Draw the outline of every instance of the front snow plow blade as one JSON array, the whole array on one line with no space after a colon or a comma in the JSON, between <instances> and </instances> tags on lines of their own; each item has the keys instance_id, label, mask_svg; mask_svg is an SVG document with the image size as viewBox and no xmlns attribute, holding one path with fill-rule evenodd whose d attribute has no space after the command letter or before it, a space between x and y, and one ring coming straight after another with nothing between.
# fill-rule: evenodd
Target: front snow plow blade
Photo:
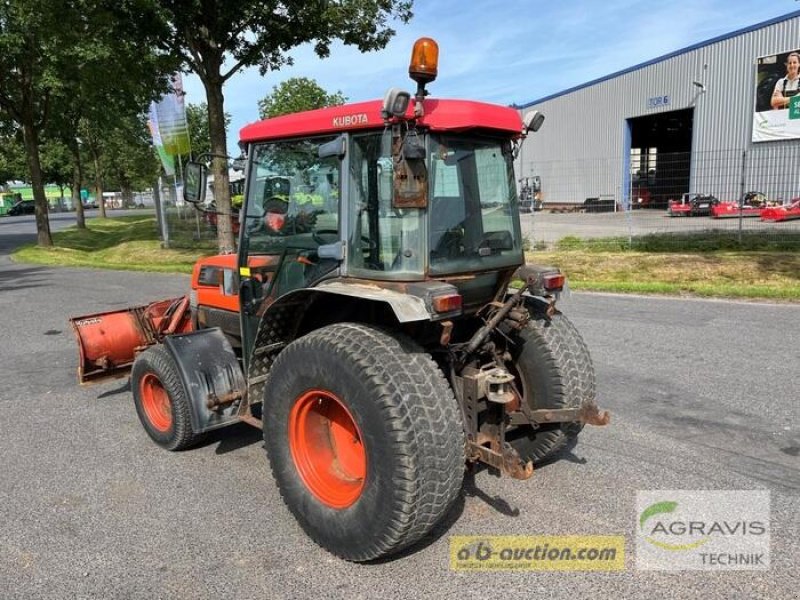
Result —
<instances>
[{"instance_id":1,"label":"front snow plow blade","mask_svg":"<svg viewBox=\"0 0 800 600\"><path fill-rule=\"evenodd\" d=\"M184 296L117 311L98 313L69 319L78 340L80 358L78 377L81 384L93 383L107 379L123 377L128 374L137 354L149 346L161 342L165 336L175 333L185 333L192 330L188 297Z\"/></svg>"}]
</instances>

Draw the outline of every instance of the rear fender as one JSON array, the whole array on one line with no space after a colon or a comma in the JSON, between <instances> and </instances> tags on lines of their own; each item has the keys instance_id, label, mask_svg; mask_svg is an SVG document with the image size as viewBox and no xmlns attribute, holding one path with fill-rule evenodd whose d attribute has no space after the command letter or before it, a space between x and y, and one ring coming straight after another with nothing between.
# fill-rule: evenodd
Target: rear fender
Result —
<instances>
[{"instance_id":1,"label":"rear fender","mask_svg":"<svg viewBox=\"0 0 800 600\"><path fill-rule=\"evenodd\" d=\"M248 394L250 403L259 402L263 397L264 381L273 361L279 352L292 341L309 330L309 321L322 326L336 320L337 308L348 302L371 303L384 308L396 319L395 324L401 324L431 320L431 314L423 298L400 292L381 288L377 286L356 283L332 282L322 284L314 288L296 290L283 296L266 308L261 318L249 360L247 377L249 384ZM310 313L314 313L314 318L308 319Z\"/></svg>"},{"instance_id":2,"label":"rear fender","mask_svg":"<svg viewBox=\"0 0 800 600\"><path fill-rule=\"evenodd\" d=\"M164 344L175 359L181 379L188 397L191 411L190 417L193 430L198 433L219 428L238 421L239 406L244 401L246 390L245 378L238 360L230 344L218 327L185 334L164 337Z\"/></svg>"},{"instance_id":3,"label":"rear fender","mask_svg":"<svg viewBox=\"0 0 800 600\"><path fill-rule=\"evenodd\" d=\"M265 309L261 316L254 349L283 342L287 343L296 337L300 324L313 303L315 311L329 312L328 308L349 300L379 304L388 308L398 324L431 320L432 316L424 298L419 296L359 283L346 283L337 281L322 284L314 288L295 290L281 297Z\"/></svg>"}]
</instances>

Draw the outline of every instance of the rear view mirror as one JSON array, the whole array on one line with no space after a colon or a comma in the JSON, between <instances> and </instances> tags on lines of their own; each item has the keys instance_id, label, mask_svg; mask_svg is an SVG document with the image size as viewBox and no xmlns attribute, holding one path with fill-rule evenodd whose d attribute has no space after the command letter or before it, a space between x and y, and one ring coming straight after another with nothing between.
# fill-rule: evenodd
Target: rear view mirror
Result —
<instances>
[{"instance_id":1,"label":"rear view mirror","mask_svg":"<svg viewBox=\"0 0 800 600\"><path fill-rule=\"evenodd\" d=\"M525 133L534 132L538 131L545 120L545 116L540 112L535 110L525 114L523 121Z\"/></svg>"},{"instance_id":2,"label":"rear view mirror","mask_svg":"<svg viewBox=\"0 0 800 600\"><path fill-rule=\"evenodd\" d=\"M204 202L206 188L207 174L205 165L195 162L190 162L186 164L184 175L183 198L187 203L198 204Z\"/></svg>"},{"instance_id":3,"label":"rear view mirror","mask_svg":"<svg viewBox=\"0 0 800 600\"><path fill-rule=\"evenodd\" d=\"M407 111L411 97L409 93L398 88L391 88L385 94L382 106L382 116L385 121L393 117L403 118Z\"/></svg>"}]
</instances>

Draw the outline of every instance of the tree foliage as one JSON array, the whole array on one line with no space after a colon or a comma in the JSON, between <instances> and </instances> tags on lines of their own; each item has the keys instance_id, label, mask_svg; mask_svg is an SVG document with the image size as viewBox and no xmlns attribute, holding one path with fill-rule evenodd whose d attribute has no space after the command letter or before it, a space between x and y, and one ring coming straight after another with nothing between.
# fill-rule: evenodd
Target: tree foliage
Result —
<instances>
[{"instance_id":1,"label":"tree foliage","mask_svg":"<svg viewBox=\"0 0 800 600\"><path fill-rule=\"evenodd\" d=\"M134 190L151 186L158 177L160 166L152 147L149 133L144 115L132 115L120 121L103 135L101 167L106 181L111 188L121 190L125 205L131 205Z\"/></svg>"},{"instance_id":2,"label":"tree foliage","mask_svg":"<svg viewBox=\"0 0 800 600\"><path fill-rule=\"evenodd\" d=\"M45 179L57 175L47 173L42 161L42 144L55 148L56 141L69 151L75 164L80 162L78 136L90 138L94 164L99 164L97 128L117 122L121 115L129 115L143 109L142 103L165 85L164 74L175 68L179 61L159 48L159 41L167 35L166 22L161 18L155 0L3 0L0 4L0 119L10 120L21 131L27 163L27 177L31 184L36 205L37 240L40 245L52 245L44 187ZM79 225L82 221L82 211L78 208Z\"/></svg>"},{"instance_id":3,"label":"tree foliage","mask_svg":"<svg viewBox=\"0 0 800 600\"><path fill-rule=\"evenodd\" d=\"M105 157L105 151L123 148L118 144L109 144L107 140L127 135L135 142L147 133L141 117L150 102L168 90L170 74L179 68L180 58L158 49L160 42L167 34L167 24L161 17L157 4L152 0L82 0L84 12L79 27L82 42L70 48L66 69L62 74L65 93L57 114L50 118L48 134L59 139L70 149L73 159L73 180L80 181L85 171L92 174L96 198L101 199L105 180L115 184L115 176L105 177L104 167L129 160L130 155ZM76 202L79 227L83 222L83 212L80 202ZM151 171L153 162L149 160L139 170ZM105 206L100 202L101 215L105 214Z\"/></svg>"},{"instance_id":4,"label":"tree foliage","mask_svg":"<svg viewBox=\"0 0 800 600\"><path fill-rule=\"evenodd\" d=\"M192 153L195 158L202 154L211 152L211 145L209 129L209 122L208 107L207 103L203 102L199 104L186 104L186 110L187 120L191 143ZM231 115L225 112L225 127L226 131L230 125L231 119Z\"/></svg>"},{"instance_id":5,"label":"tree foliage","mask_svg":"<svg viewBox=\"0 0 800 600\"><path fill-rule=\"evenodd\" d=\"M0 127L0 188L10 181L22 181L27 179L28 170L25 157L25 152L20 135L9 127L4 133Z\"/></svg>"},{"instance_id":6,"label":"tree foliage","mask_svg":"<svg viewBox=\"0 0 800 600\"><path fill-rule=\"evenodd\" d=\"M182 56L187 67L199 77L205 88L209 112L209 130L212 153L218 156L213 163L214 193L218 209L223 214L218 222L218 242L222 251L233 251L234 243L230 217L230 203L226 155L227 140L224 124L223 84L245 66L258 66L262 74L292 62L288 52L302 44L311 43L319 57L328 56L333 41L340 40L346 45L353 45L366 52L384 47L395 33L391 26L392 19L407 23L411 16L412 0L204 0L159 0L173 33L168 40L168 48Z\"/></svg>"},{"instance_id":7,"label":"tree foliage","mask_svg":"<svg viewBox=\"0 0 800 600\"><path fill-rule=\"evenodd\" d=\"M41 130L47 121L49 113L61 90L59 72L65 65L65 57L70 44L75 41L70 28L64 28L61 17L68 21L77 17L77 11L64 0L4 0L0 5L0 109L5 119L13 122L21 132L36 209L37 241L42 246L52 246L40 153Z\"/></svg>"},{"instance_id":8,"label":"tree foliage","mask_svg":"<svg viewBox=\"0 0 800 600\"><path fill-rule=\"evenodd\" d=\"M273 87L272 92L258 102L260 118L264 119L276 117L281 115L333 106L342 105L348 100L340 91L330 94L313 79L302 77L298 78L291 78Z\"/></svg>"}]
</instances>

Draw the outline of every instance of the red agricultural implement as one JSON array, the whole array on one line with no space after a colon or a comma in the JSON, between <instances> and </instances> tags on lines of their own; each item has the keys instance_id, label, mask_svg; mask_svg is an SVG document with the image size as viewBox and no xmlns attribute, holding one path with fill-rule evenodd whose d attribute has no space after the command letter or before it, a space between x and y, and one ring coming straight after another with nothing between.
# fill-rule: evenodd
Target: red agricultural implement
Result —
<instances>
[{"instance_id":1,"label":"red agricultural implement","mask_svg":"<svg viewBox=\"0 0 800 600\"><path fill-rule=\"evenodd\" d=\"M769 207L762 210L760 215L762 221L780 222L798 219L800 219L800 198L797 198L787 205L775 207Z\"/></svg>"}]
</instances>

